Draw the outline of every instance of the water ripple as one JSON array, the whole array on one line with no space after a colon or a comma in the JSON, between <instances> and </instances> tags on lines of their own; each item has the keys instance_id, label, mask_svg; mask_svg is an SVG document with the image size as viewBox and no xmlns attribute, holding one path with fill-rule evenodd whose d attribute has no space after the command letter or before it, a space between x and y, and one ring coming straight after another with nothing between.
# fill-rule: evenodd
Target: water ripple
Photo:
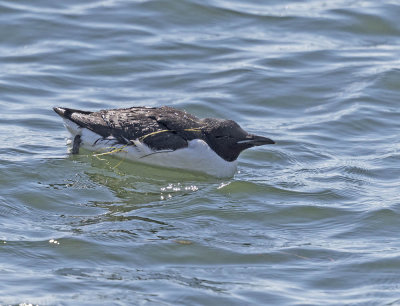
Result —
<instances>
[{"instance_id":1,"label":"water ripple","mask_svg":"<svg viewBox=\"0 0 400 306\"><path fill-rule=\"evenodd\" d=\"M397 304L398 276L399 148L399 110L398 105L400 72L398 59L399 7L396 1L352 1L346 0L297 2L224 0L138 1L110 0L56 2L41 0L35 3L0 0L1 71L0 77L0 255L2 262L0 277L0 304L97 304L106 302L135 304L143 300L153 304L209 304L234 305L271 303L276 304ZM69 156L65 143L66 131L51 107L59 105L92 110L140 105L157 106L165 104L183 109L200 117L232 118L247 130L276 140L276 146L252 148L241 155L237 174L232 179L221 180L192 173L133 164L110 157L100 160L84 151L78 156Z\"/></svg>"}]
</instances>

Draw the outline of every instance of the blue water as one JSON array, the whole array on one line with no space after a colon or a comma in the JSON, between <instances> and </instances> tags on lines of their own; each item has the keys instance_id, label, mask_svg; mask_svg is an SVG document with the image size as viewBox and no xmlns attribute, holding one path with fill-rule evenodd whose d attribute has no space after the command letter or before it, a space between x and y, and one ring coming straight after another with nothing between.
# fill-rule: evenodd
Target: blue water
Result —
<instances>
[{"instance_id":1,"label":"blue water","mask_svg":"<svg viewBox=\"0 0 400 306\"><path fill-rule=\"evenodd\" d=\"M398 1L251 1L197 0L90 1L0 1L0 305L32 304L37 305L322 305L400 305L400 106L400 6ZM192 173L143 166L107 157L99 159L89 154L69 156L66 144L67 131L51 107L60 106L90 110L144 105L149 106L169 105L203 117L232 118L248 131L274 139L278 144L249 150L240 155L238 173L231 179L221 180Z\"/></svg>"}]
</instances>

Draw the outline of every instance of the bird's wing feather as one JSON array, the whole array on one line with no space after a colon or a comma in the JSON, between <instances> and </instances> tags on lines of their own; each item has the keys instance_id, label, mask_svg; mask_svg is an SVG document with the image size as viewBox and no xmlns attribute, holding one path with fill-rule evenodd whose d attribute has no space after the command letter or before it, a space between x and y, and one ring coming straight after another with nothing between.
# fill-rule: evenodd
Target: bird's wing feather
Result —
<instances>
[{"instance_id":1,"label":"bird's wing feather","mask_svg":"<svg viewBox=\"0 0 400 306\"><path fill-rule=\"evenodd\" d=\"M111 110L103 110L91 113L75 111L71 113L70 118L76 123L81 126L89 129L105 138L112 136L121 143L126 144L130 141L138 139L156 151L163 150L175 150L181 148L187 147L187 141L194 138L189 136L183 130L198 126L196 117L186 113L169 107L151 108L134 107L134 108ZM178 116L180 120L176 120Z\"/></svg>"}]
</instances>

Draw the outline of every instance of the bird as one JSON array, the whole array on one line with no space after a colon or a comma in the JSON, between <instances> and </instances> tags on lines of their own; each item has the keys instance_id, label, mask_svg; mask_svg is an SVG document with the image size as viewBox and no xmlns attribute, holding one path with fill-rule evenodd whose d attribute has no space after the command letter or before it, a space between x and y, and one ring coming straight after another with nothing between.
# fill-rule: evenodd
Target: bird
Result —
<instances>
[{"instance_id":1,"label":"bird","mask_svg":"<svg viewBox=\"0 0 400 306\"><path fill-rule=\"evenodd\" d=\"M146 164L170 168L182 169L204 173L208 175L220 178L233 177L237 170L237 160L241 152L252 147L276 143L272 139L248 133L239 126L235 121L215 118L199 118L182 110L167 106L155 107L137 107L111 109L96 111L87 111L63 107L53 107L54 111L63 118L65 126L71 135L72 145L71 154L78 154L80 148L95 152L100 155L105 154L112 154L122 158Z\"/></svg>"}]
</instances>

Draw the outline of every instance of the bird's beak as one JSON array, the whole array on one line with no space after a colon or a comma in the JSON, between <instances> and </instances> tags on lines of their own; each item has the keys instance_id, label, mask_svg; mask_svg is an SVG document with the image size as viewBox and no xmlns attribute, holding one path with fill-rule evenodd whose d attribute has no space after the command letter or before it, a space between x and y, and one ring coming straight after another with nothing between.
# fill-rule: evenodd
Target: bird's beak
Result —
<instances>
[{"instance_id":1,"label":"bird's beak","mask_svg":"<svg viewBox=\"0 0 400 306\"><path fill-rule=\"evenodd\" d=\"M239 144L247 144L251 146L259 146L269 144L275 144L275 142L269 138L266 137L249 134L248 134L244 140L241 140L236 143Z\"/></svg>"}]
</instances>

